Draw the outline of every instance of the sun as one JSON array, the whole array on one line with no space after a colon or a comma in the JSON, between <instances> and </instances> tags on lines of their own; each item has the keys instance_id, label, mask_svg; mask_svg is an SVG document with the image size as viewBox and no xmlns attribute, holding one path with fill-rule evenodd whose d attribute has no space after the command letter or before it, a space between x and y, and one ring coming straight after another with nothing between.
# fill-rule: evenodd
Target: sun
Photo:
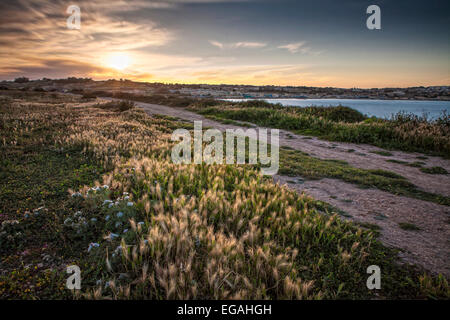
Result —
<instances>
[{"instance_id":1,"label":"sun","mask_svg":"<svg viewBox=\"0 0 450 320\"><path fill-rule=\"evenodd\" d=\"M114 53L116 54L111 54L107 59L106 64L110 67L121 71L127 68L130 64L131 60L129 56L127 54L123 53Z\"/></svg>"}]
</instances>

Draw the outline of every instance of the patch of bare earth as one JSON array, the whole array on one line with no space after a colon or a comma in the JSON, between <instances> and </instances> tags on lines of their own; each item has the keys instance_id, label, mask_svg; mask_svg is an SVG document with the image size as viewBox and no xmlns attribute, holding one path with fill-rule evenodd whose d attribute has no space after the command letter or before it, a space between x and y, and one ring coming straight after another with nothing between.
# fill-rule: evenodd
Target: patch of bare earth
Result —
<instances>
[{"instance_id":1,"label":"patch of bare earth","mask_svg":"<svg viewBox=\"0 0 450 320\"><path fill-rule=\"evenodd\" d=\"M354 185L335 179L310 180L297 183L298 177L274 176L274 179L282 185L285 184L300 193L304 192L314 198L328 203L344 211L352 217L343 217L361 223L377 224L380 228L380 240L387 245L401 249L400 256L407 262L420 265L429 270L436 273L442 273L450 277L450 253L449 249L450 239L450 207L445 206L426 201L399 196L375 189L361 189ZM411 223L420 228L420 230L403 230L398 223Z\"/></svg>"},{"instance_id":2,"label":"patch of bare earth","mask_svg":"<svg viewBox=\"0 0 450 320\"><path fill-rule=\"evenodd\" d=\"M304 192L319 200L326 202L348 213L352 216L347 218L357 222L377 224L380 228L380 240L387 245L401 249L400 256L407 262L419 265L432 272L443 274L450 278L450 207L426 201L396 195L375 189L361 189L355 185L334 179L325 179L292 183L297 178L277 175L273 178L281 184L286 184L291 188L299 193ZM426 160L420 160L416 157L424 157L424 154L395 151L389 151L393 156L383 156L372 152L382 149L369 145L325 141L314 137L308 137L297 135L285 130L280 130L280 146L285 146L305 152L312 156L322 159L333 159L344 160L352 166L365 169L380 169L395 172L405 177L421 190L446 196L450 196L450 175L434 175L423 173L418 168L385 161L389 159L411 163L418 161L426 162L425 167L440 166L450 172L450 161L437 157L426 156ZM203 121L203 127L211 127L221 130L243 128L235 125L225 124L205 118L201 115L179 108L136 102L137 106L141 107L149 114L160 114L170 116L189 121ZM417 226L420 230L405 230L399 227L399 223L411 223Z\"/></svg>"}]
</instances>

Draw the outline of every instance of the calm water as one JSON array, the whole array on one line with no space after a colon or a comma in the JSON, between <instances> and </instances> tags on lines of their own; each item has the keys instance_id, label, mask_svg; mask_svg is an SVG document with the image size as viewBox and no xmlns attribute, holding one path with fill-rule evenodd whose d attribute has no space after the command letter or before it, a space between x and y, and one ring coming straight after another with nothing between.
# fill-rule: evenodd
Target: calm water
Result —
<instances>
[{"instance_id":1,"label":"calm water","mask_svg":"<svg viewBox=\"0 0 450 320\"><path fill-rule=\"evenodd\" d=\"M379 100L357 99L263 99L266 101L272 103L280 103L286 106L296 106L300 107L317 106L334 106L341 105L351 107L370 117L375 116L381 118L390 118L392 114L403 111L421 116L424 112L427 113L428 117L434 119L440 116L444 110L450 115L450 101L430 101L408 100ZM225 99L232 101L241 101L250 100L252 99Z\"/></svg>"}]
</instances>

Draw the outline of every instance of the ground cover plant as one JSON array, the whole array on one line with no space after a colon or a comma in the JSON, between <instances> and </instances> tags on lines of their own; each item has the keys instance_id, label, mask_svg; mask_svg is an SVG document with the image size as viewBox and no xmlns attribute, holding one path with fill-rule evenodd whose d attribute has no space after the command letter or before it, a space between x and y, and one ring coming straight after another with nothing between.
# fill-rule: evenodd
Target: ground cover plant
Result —
<instances>
[{"instance_id":1,"label":"ground cover plant","mask_svg":"<svg viewBox=\"0 0 450 320\"><path fill-rule=\"evenodd\" d=\"M425 173L432 174L448 174L447 170L443 168L438 166L434 166L434 167L425 168L425 167L419 170Z\"/></svg>"},{"instance_id":2,"label":"ground cover plant","mask_svg":"<svg viewBox=\"0 0 450 320\"><path fill-rule=\"evenodd\" d=\"M170 160L172 130L187 124L171 119L147 116L141 109L133 108L123 111L114 106L104 107L75 100L41 103L33 102L33 97L22 96L18 98L2 98L0 109L2 138L2 154L7 154L2 163L2 187L0 298L38 298L193 299L298 299L391 298L449 298L448 280L441 276L433 276L413 266L399 264L396 252L383 246L376 238L375 233L338 217L331 207L273 183L272 178L261 176L256 167L224 165L173 165ZM82 271L82 290L74 295L64 287L66 278L65 267L71 264L79 265ZM383 288L376 293L366 288L366 267L378 264L383 271ZM17 178L18 171L24 171L22 179Z\"/></svg>"},{"instance_id":3,"label":"ground cover plant","mask_svg":"<svg viewBox=\"0 0 450 320\"><path fill-rule=\"evenodd\" d=\"M399 113L386 120L366 117L357 111L344 106L330 107L311 107L303 108L283 106L279 104L273 104L263 101L254 100L242 102L223 102L219 105L209 105L193 104L189 109L204 115L213 116L219 118L244 121L250 122L262 126L284 129L300 134L317 136L326 140L370 144L383 148L426 153L450 157L450 116L444 113L437 120L429 120L425 115L421 117L409 114ZM383 155L390 156L386 151Z\"/></svg>"}]
</instances>

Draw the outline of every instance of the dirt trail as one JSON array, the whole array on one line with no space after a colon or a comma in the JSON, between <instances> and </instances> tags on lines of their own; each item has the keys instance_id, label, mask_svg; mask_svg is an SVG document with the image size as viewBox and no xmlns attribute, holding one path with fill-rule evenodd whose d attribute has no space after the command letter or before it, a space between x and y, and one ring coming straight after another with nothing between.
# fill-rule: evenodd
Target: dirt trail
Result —
<instances>
[{"instance_id":1,"label":"dirt trail","mask_svg":"<svg viewBox=\"0 0 450 320\"><path fill-rule=\"evenodd\" d=\"M398 254L407 262L420 265L431 271L444 274L450 278L450 207L444 206L430 202L396 195L375 189L361 189L354 185L335 179L308 180L301 183L292 183L299 178L275 175L274 179L281 184L285 184L300 193L304 192L316 199L326 202L346 212L351 216L346 218L357 222L375 224L380 227L380 239L384 244L404 250ZM400 228L399 223L412 223L421 229L418 231L404 230Z\"/></svg>"},{"instance_id":2,"label":"dirt trail","mask_svg":"<svg viewBox=\"0 0 450 320\"><path fill-rule=\"evenodd\" d=\"M435 273L442 273L450 278L450 207L437 204L430 202L396 195L376 189L361 189L355 185L334 179L325 179L310 181L299 180L302 177L291 177L278 175L273 178L280 184L286 184L291 188L299 192L304 192L318 200L326 202L348 213L353 221L375 224L381 227L379 239L387 245L402 249L401 256L405 261L419 265ZM434 175L423 173L418 168L385 161L391 159L410 162L422 161L426 163L425 167L440 166L450 172L450 161L437 157L426 156L426 161L416 158L425 156L418 153L408 153L397 151L390 151L393 156L383 156L371 152L383 150L369 145L324 141L319 139L296 135L288 131L280 130L280 146L285 146L305 152L312 156L322 159L336 159L343 160L355 167L367 169L381 169L394 172L403 176L422 190L443 195L450 196L450 177L446 175ZM158 114L170 116L189 121L201 120L204 127L213 127L220 130L243 128L235 125L225 124L205 118L201 115L179 108L137 102L136 104L150 114ZM404 230L398 225L403 222L415 224L420 230Z\"/></svg>"}]
</instances>

